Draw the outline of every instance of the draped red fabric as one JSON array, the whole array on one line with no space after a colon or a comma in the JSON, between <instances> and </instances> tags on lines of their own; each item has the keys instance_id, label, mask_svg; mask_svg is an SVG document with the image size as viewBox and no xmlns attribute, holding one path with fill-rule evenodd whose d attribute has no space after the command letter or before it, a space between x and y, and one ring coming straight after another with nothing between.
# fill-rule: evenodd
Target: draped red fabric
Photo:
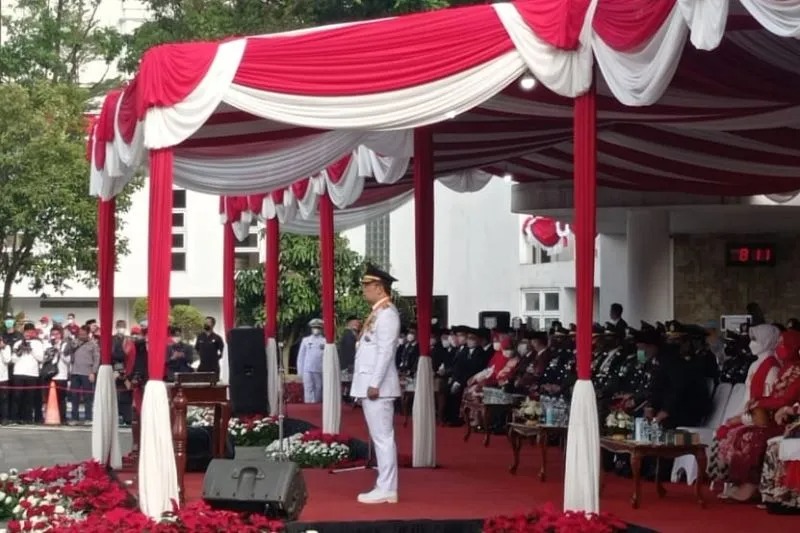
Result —
<instances>
[{"instance_id":1,"label":"draped red fabric","mask_svg":"<svg viewBox=\"0 0 800 533\"><path fill-rule=\"evenodd\" d=\"M313 32L302 35L249 38L234 83L262 90L310 96L360 95L413 87L457 74L487 62L513 50L514 46L491 6L487 5L429 12Z\"/></svg>"},{"instance_id":2,"label":"draped red fabric","mask_svg":"<svg viewBox=\"0 0 800 533\"><path fill-rule=\"evenodd\" d=\"M170 302L169 302L172 259L172 244L171 240L173 196L173 153L171 149L151 150L149 156L150 178L148 273L148 373L151 380L163 381L165 373L165 349L168 331Z\"/></svg>"},{"instance_id":3,"label":"draped red fabric","mask_svg":"<svg viewBox=\"0 0 800 533\"><path fill-rule=\"evenodd\" d=\"M431 129L427 127L414 129L414 189L416 264L416 313L420 351L420 356L431 356L428 341L431 331L431 325L433 298L434 225L434 179L433 138Z\"/></svg>"},{"instance_id":4,"label":"draped red fabric","mask_svg":"<svg viewBox=\"0 0 800 533\"><path fill-rule=\"evenodd\" d=\"M128 145L132 142L138 120L137 109L137 93L138 83L136 78L129 84L125 89L121 97L116 118L122 140Z\"/></svg>"},{"instance_id":5,"label":"draped red fabric","mask_svg":"<svg viewBox=\"0 0 800 533\"><path fill-rule=\"evenodd\" d=\"M327 170L329 180L335 184L339 182L350 163L353 158L351 154L347 154L339 160L328 166L326 170Z\"/></svg>"},{"instance_id":6,"label":"draped red fabric","mask_svg":"<svg viewBox=\"0 0 800 533\"><path fill-rule=\"evenodd\" d=\"M100 337L100 346L101 364L108 365L112 364L112 337L110 333L114 320L114 280L116 263L115 259L116 255L116 222L115 218L116 202L114 198L103 200L98 198L98 230L97 241L98 251L97 255L98 265L99 299L98 303L99 311L99 321L104 332Z\"/></svg>"},{"instance_id":7,"label":"draped red fabric","mask_svg":"<svg viewBox=\"0 0 800 533\"><path fill-rule=\"evenodd\" d=\"M215 57L220 43L212 42L192 42L190 43L175 43L153 47L145 52L135 79L136 115L139 121L143 119L148 109L152 107L169 107L184 100L198 85L205 77Z\"/></svg>"},{"instance_id":8,"label":"draped red fabric","mask_svg":"<svg viewBox=\"0 0 800 533\"><path fill-rule=\"evenodd\" d=\"M564 50L576 50L579 45L580 34L591 0L537 0L514 2L518 11L538 37L554 47Z\"/></svg>"},{"instance_id":9,"label":"draped red fabric","mask_svg":"<svg viewBox=\"0 0 800 533\"><path fill-rule=\"evenodd\" d=\"M114 141L114 123L117 103L122 92L118 90L114 90L109 92L105 99L96 125L94 150L95 156L95 164L97 169L101 169L105 167L106 151L106 144Z\"/></svg>"},{"instance_id":10,"label":"draped red fabric","mask_svg":"<svg viewBox=\"0 0 800 533\"><path fill-rule=\"evenodd\" d=\"M616 50L624 52L634 50L646 44L663 25L667 17L675 6L677 0L605 0L598 2L593 21L593 28L606 44Z\"/></svg>"},{"instance_id":11,"label":"draped red fabric","mask_svg":"<svg viewBox=\"0 0 800 533\"><path fill-rule=\"evenodd\" d=\"M594 83L589 91L575 99L574 111L574 228L576 252L575 267L576 271L577 329L576 335L577 367L578 378L584 380L591 379L592 334L593 313L596 219L596 143L597 139L596 118L596 91Z\"/></svg>"},{"instance_id":12,"label":"draped red fabric","mask_svg":"<svg viewBox=\"0 0 800 533\"><path fill-rule=\"evenodd\" d=\"M335 339L335 303L334 254L334 219L333 204L327 193L320 196L319 207L320 233L320 258L322 301L322 306L324 326L323 326L326 342L333 343Z\"/></svg>"},{"instance_id":13,"label":"draped red fabric","mask_svg":"<svg viewBox=\"0 0 800 533\"><path fill-rule=\"evenodd\" d=\"M279 285L279 265L280 243L280 232L279 221L277 217L266 220L266 262L264 272L265 277L264 282L265 312L265 338L277 338L278 291Z\"/></svg>"},{"instance_id":14,"label":"draped red fabric","mask_svg":"<svg viewBox=\"0 0 800 533\"><path fill-rule=\"evenodd\" d=\"M308 178L304 178L292 184L291 187L292 192L298 200L304 198L310 184L310 180Z\"/></svg>"},{"instance_id":15,"label":"draped red fabric","mask_svg":"<svg viewBox=\"0 0 800 533\"><path fill-rule=\"evenodd\" d=\"M232 221L228 220L224 225L223 248L223 313L223 320L225 327L226 336L229 331L235 327L235 237L232 225Z\"/></svg>"}]
</instances>

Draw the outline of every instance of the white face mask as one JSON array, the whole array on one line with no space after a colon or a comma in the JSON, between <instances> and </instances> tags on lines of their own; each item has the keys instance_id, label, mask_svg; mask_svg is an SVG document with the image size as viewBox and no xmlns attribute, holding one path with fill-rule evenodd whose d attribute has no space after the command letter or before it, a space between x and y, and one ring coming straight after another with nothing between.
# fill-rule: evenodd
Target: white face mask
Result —
<instances>
[{"instance_id":1,"label":"white face mask","mask_svg":"<svg viewBox=\"0 0 800 533\"><path fill-rule=\"evenodd\" d=\"M519 355L526 355L528 352L528 345L526 344L519 344L517 347L517 351Z\"/></svg>"},{"instance_id":2,"label":"white face mask","mask_svg":"<svg viewBox=\"0 0 800 533\"><path fill-rule=\"evenodd\" d=\"M513 353L513 350L507 349L508 350L503 350L503 352L502 352L505 357L508 358L512 357Z\"/></svg>"},{"instance_id":3,"label":"white face mask","mask_svg":"<svg viewBox=\"0 0 800 533\"><path fill-rule=\"evenodd\" d=\"M760 353L762 352L762 348L759 342L755 341L756 340L752 340L749 344L750 351L755 355Z\"/></svg>"},{"instance_id":4,"label":"white face mask","mask_svg":"<svg viewBox=\"0 0 800 533\"><path fill-rule=\"evenodd\" d=\"M414 334L407 334L406 338L407 342L412 343L416 340L416 335Z\"/></svg>"},{"instance_id":5,"label":"white face mask","mask_svg":"<svg viewBox=\"0 0 800 533\"><path fill-rule=\"evenodd\" d=\"M182 338L178 336L174 336L176 337L172 337L172 340L174 344L178 344L181 342Z\"/></svg>"},{"instance_id":6,"label":"white face mask","mask_svg":"<svg viewBox=\"0 0 800 533\"><path fill-rule=\"evenodd\" d=\"M493 349L496 351L500 351L501 349L501 343L499 342L494 342L493 345Z\"/></svg>"},{"instance_id":7,"label":"white face mask","mask_svg":"<svg viewBox=\"0 0 800 533\"><path fill-rule=\"evenodd\" d=\"M311 333L312 331L312 335L317 336L321 335L321 330L318 328L312 328Z\"/></svg>"},{"instance_id":8,"label":"white face mask","mask_svg":"<svg viewBox=\"0 0 800 533\"><path fill-rule=\"evenodd\" d=\"M122 336L126 334L126 329L124 328L116 328L118 329L116 331L118 335Z\"/></svg>"},{"instance_id":9,"label":"white face mask","mask_svg":"<svg viewBox=\"0 0 800 533\"><path fill-rule=\"evenodd\" d=\"M441 339L441 343L444 348L448 348L451 344L450 338L448 337L444 337Z\"/></svg>"}]
</instances>

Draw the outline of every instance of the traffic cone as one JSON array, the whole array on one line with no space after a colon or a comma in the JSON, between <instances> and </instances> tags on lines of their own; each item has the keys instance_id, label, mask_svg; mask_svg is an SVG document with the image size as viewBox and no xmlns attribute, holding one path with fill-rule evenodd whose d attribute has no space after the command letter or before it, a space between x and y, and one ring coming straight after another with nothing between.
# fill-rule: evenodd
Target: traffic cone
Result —
<instances>
[{"instance_id":1,"label":"traffic cone","mask_svg":"<svg viewBox=\"0 0 800 533\"><path fill-rule=\"evenodd\" d=\"M50 385L47 404L45 414L45 425L59 425L61 424L59 407L55 382L51 380Z\"/></svg>"}]
</instances>

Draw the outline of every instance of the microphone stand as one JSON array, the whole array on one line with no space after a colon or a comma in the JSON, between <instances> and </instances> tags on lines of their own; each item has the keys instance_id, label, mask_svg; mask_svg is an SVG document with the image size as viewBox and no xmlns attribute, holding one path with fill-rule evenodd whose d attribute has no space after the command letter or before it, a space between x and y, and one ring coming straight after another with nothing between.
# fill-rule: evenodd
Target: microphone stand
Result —
<instances>
[{"instance_id":1,"label":"microphone stand","mask_svg":"<svg viewBox=\"0 0 800 533\"><path fill-rule=\"evenodd\" d=\"M277 456L277 460L282 461L288 461L288 455L285 449L286 444L284 439L285 399L284 395L285 375L285 370L281 356L278 356L279 389L278 390L278 430L279 448ZM283 343L279 343L278 347L279 355L282 350Z\"/></svg>"}]
</instances>

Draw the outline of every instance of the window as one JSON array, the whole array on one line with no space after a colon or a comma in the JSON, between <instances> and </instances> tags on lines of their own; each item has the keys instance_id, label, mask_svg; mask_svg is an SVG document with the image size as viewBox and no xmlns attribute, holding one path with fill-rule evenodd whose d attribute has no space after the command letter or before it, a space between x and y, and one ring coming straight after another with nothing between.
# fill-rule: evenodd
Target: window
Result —
<instances>
[{"instance_id":1,"label":"window","mask_svg":"<svg viewBox=\"0 0 800 533\"><path fill-rule=\"evenodd\" d=\"M170 308L174 307L178 305L188 306L191 305L190 301L189 299L177 298L171 298L170 301Z\"/></svg>"},{"instance_id":2,"label":"window","mask_svg":"<svg viewBox=\"0 0 800 533\"><path fill-rule=\"evenodd\" d=\"M521 315L527 319L531 319L533 326L540 330L545 330L549 328L553 322L559 320L560 316L560 295L558 290L526 290L522 292L522 311Z\"/></svg>"},{"instance_id":3,"label":"window","mask_svg":"<svg viewBox=\"0 0 800 533\"><path fill-rule=\"evenodd\" d=\"M181 189L173 189L173 196L172 225L172 234L171 238L172 250L172 264L171 268L173 272L184 272L187 268L186 245L187 230L185 222L185 213L187 205L187 198L186 191Z\"/></svg>"},{"instance_id":4,"label":"window","mask_svg":"<svg viewBox=\"0 0 800 533\"><path fill-rule=\"evenodd\" d=\"M254 217L249 228L249 233L245 239L236 243L234 260L235 262L235 270L248 270L258 268L260 263L259 242L259 227L257 222Z\"/></svg>"},{"instance_id":5,"label":"window","mask_svg":"<svg viewBox=\"0 0 800 533\"><path fill-rule=\"evenodd\" d=\"M93 309L98 307L98 300L70 300L58 298L59 299L41 299L38 306L42 309Z\"/></svg>"},{"instance_id":6,"label":"window","mask_svg":"<svg viewBox=\"0 0 800 533\"><path fill-rule=\"evenodd\" d=\"M365 240L365 254L366 258L382 268L384 270L389 271L390 267L390 216L387 214L381 217L371 221L366 224Z\"/></svg>"}]
</instances>

